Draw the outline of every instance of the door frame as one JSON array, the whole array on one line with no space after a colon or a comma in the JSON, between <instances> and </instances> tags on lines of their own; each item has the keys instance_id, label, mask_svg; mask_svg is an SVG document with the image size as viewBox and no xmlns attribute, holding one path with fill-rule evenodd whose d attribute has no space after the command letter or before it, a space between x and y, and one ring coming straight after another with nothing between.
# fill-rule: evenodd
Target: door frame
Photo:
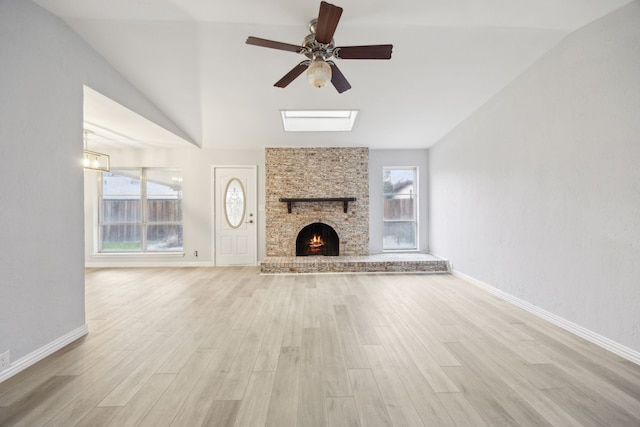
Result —
<instances>
[{"instance_id":1,"label":"door frame","mask_svg":"<svg viewBox=\"0 0 640 427\"><path fill-rule=\"evenodd\" d=\"M247 193L247 198L251 197L255 210L254 219L255 225L253 234L250 239L253 248L254 254L253 266L258 265L258 217L257 213L258 209L258 186L257 165L211 165L211 177L212 189L211 193L212 197L211 202L212 209L211 222L211 242L212 264L217 267L217 246L216 248L217 232L218 232L216 222L218 214L224 216L223 210L217 211L223 208L216 205L217 193L216 170L221 169L248 169L253 173L252 182L254 186L254 194L252 196Z\"/></svg>"}]
</instances>

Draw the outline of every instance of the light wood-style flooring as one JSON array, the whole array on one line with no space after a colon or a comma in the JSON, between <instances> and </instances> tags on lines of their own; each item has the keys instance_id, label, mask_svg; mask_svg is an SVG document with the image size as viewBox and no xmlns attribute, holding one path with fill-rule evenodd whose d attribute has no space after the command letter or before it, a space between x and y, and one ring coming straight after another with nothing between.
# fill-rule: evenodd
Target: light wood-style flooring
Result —
<instances>
[{"instance_id":1,"label":"light wood-style flooring","mask_svg":"<svg viewBox=\"0 0 640 427\"><path fill-rule=\"evenodd\" d=\"M640 426L640 367L564 331L452 275L397 274L259 275L256 267L227 267L219 268L172 268L90 269L86 275L86 316L91 333L0 385L0 426L303 426Z\"/></svg>"}]
</instances>

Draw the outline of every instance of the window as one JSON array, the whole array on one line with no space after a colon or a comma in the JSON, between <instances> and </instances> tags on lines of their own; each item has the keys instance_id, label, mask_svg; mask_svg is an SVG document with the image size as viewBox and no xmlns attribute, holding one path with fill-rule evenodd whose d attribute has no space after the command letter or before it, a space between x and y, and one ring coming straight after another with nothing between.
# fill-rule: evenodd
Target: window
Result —
<instances>
[{"instance_id":1,"label":"window","mask_svg":"<svg viewBox=\"0 0 640 427\"><path fill-rule=\"evenodd\" d=\"M383 198L384 202L383 223L383 250L417 250L417 167L383 167Z\"/></svg>"},{"instance_id":2,"label":"window","mask_svg":"<svg viewBox=\"0 0 640 427\"><path fill-rule=\"evenodd\" d=\"M102 172L99 196L99 252L174 252L183 250L182 210L182 172L178 169L156 168L116 169L112 168L110 172Z\"/></svg>"}]
</instances>

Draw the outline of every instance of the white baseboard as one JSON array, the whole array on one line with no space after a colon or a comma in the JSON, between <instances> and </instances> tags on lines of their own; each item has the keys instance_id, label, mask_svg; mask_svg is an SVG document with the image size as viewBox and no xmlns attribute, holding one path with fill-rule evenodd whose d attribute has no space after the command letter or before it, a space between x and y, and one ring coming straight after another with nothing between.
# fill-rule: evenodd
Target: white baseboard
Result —
<instances>
[{"instance_id":1,"label":"white baseboard","mask_svg":"<svg viewBox=\"0 0 640 427\"><path fill-rule=\"evenodd\" d=\"M452 274L485 289L494 295L502 299L558 326L621 357L640 365L640 352L631 349L612 340L545 310L526 301L522 300L494 287L465 274L458 271L452 270Z\"/></svg>"},{"instance_id":2,"label":"white baseboard","mask_svg":"<svg viewBox=\"0 0 640 427\"><path fill-rule=\"evenodd\" d=\"M0 372L0 383L15 375L57 351L76 340L84 336L88 333L88 326L85 324L29 354L21 358L10 364L8 369Z\"/></svg>"},{"instance_id":3,"label":"white baseboard","mask_svg":"<svg viewBox=\"0 0 640 427\"><path fill-rule=\"evenodd\" d=\"M171 263L160 261L147 261L119 262L115 260L114 261L102 262L85 262L85 268L111 268L144 267L162 268L165 267L212 267L216 265L210 261L202 262L171 262Z\"/></svg>"}]
</instances>

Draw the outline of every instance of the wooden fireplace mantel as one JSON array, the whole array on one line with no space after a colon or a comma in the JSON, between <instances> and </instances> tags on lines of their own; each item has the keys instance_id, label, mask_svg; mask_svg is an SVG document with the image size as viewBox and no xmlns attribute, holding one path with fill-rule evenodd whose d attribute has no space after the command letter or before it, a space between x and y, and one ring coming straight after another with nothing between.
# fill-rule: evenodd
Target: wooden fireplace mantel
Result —
<instances>
[{"instance_id":1,"label":"wooden fireplace mantel","mask_svg":"<svg viewBox=\"0 0 640 427\"><path fill-rule=\"evenodd\" d=\"M356 197L346 197L344 198L280 198L279 201L287 203L288 214L292 212L292 204L302 202L343 202L343 209L344 213L348 213L348 203L356 201Z\"/></svg>"}]
</instances>

